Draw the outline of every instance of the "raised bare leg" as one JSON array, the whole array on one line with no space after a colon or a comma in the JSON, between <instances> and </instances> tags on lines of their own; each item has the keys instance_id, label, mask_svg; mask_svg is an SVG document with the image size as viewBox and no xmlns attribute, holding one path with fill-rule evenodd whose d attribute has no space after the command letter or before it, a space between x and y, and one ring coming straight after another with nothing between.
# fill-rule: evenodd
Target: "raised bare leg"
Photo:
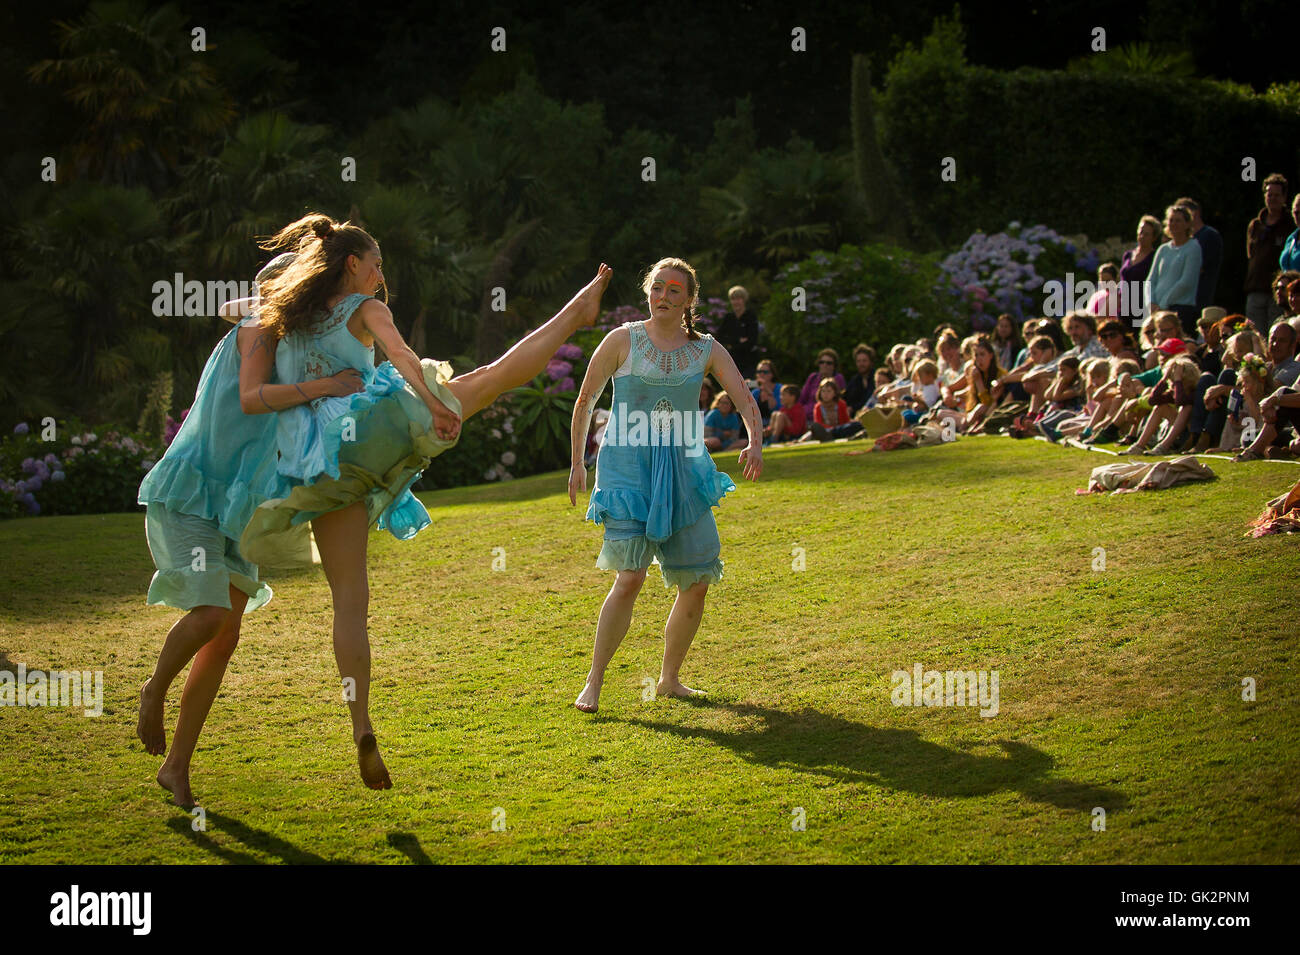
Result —
<instances>
[{"instance_id":1,"label":"raised bare leg","mask_svg":"<svg viewBox=\"0 0 1300 955\"><path fill-rule=\"evenodd\" d=\"M368 591L366 552L369 523L365 502L359 502L312 520L313 530L333 599L333 641L337 665L346 691L361 776L366 786L373 789L391 789L391 779L379 751L368 712L371 660L367 631Z\"/></svg>"},{"instance_id":2,"label":"raised bare leg","mask_svg":"<svg viewBox=\"0 0 1300 955\"><path fill-rule=\"evenodd\" d=\"M615 652L629 629L635 602L646 576L646 570L618 571L614 583L603 605L599 616L592 663L584 688L573 705L583 712L596 712L606 669Z\"/></svg>"},{"instance_id":3,"label":"raised bare leg","mask_svg":"<svg viewBox=\"0 0 1300 955\"><path fill-rule=\"evenodd\" d=\"M593 324L599 314L601 298L613 271L603 262L592 281L575 295L555 316L517 343L496 361L452 379L447 385L460 401L462 421L490 405L504 392L526 384L543 371L557 349L578 329Z\"/></svg>"},{"instance_id":4,"label":"raised bare leg","mask_svg":"<svg viewBox=\"0 0 1300 955\"><path fill-rule=\"evenodd\" d=\"M702 691L692 689L684 685L679 678L679 671L699 626L709 584L703 581L679 590L665 628L665 646L661 675L656 690L656 696L688 697L704 695Z\"/></svg>"}]
</instances>

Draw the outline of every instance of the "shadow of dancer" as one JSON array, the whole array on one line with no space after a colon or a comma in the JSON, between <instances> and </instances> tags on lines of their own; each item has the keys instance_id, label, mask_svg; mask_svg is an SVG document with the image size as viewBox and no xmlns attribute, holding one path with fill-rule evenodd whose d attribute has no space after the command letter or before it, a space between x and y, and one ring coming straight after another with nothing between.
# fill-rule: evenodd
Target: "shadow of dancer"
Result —
<instances>
[{"instance_id":1,"label":"shadow of dancer","mask_svg":"<svg viewBox=\"0 0 1300 955\"><path fill-rule=\"evenodd\" d=\"M962 798L1016 790L1030 799L1085 813L1099 805L1111 813L1128 805L1123 793L1096 785L1048 778L1055 762L1049 754L1023 743L1005 739L950 748L925 740L915 730L874 727L808 708L790 713L753 704L703 703L699 704L700 711L727 711L746 721L746 727L738 730L709 728L640 719L623 719L619 721L687 739L704 739L731 750L750 762L774 768L788 768L845 782L864 783L941 798ZM1001 752L979 752L991 745Z\"/></svg>"},{"instance_id":2,"label":"shadow of dancer","mask_svg":"<svg viewBox=\"0 0 1300 955\"><path fill-rule=\"evenodd\" d=\"M223 861L234 864L266 864L267 860L244 851L219 844L212 839L212 832L217 831L231 836L247 847L275 857L282 863L299 864L346 864L348 860L333 860L322 857L262 830L256 829L229 817L207 810L206 816L207 831L193 831L191 815L177 816L167 821L168 827L189 839L194 845L211 853Z\"/></svg>"}]
</instances>

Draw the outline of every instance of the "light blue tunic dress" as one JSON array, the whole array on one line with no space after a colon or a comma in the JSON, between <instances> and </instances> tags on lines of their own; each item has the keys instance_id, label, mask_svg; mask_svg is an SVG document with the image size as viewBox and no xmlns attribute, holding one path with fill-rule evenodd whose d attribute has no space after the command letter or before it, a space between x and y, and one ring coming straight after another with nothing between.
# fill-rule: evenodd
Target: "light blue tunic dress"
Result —
<instances>
[{"instance_id":1,"label":"light blue tunic dress","mask_svg":"<svg viewBox=\"0 0 1300 955\"><path fill-rule=\"evenodd\" d=\"M296 528L317 517L364 500L372 523L390 531L397 539L409 539L430 523L429 513L409 489L434 457L456 444L437 437L429 409L389 361L375 367L373 346L363 345L348 329L348 320L369 296L357 292L344 298L309 329L288 334L277 344L276 372L281 381L295 381L323 377L354 367L363 375L364 390L348 396L322 398L276 414L275 445L278 450L278 494L254 510L241 538L241 549L253 561L280 553L280 542ZM446 385L452 374L447 362L421 361L426 387L451 410L459 415L460 403Z\"/></svg>"},{"instance_id":2,"label":"light blue tunic dress","mask_svg":"<svg viewBox=\"0 0 1300 955\"><path fill-rule=\"evenodd\" d=\"M611 414L597 458L595 483L586 517L606 529L597 565L601 569L623 570L644 569L652 562L660 563L665 586L688 587L701 581L714 582L722 580L723 564L712 508L736 486L728 475L718 471L703 442L703 416L699 408L700 389L714 342L708 334L671 352L662 352L650 340L641 321L627 324L632 341L628 358L615 374Z\"/></svg>"},{"instance_id":3,"label":"light blue tunic dress","mask_svg":"<svg viewBox=\"0 0 1300 955\"><path fill-rule=\"evenodd\" d=\"M272 596L271 588L258 580L258 568L241 554L237 541L250 515L276 490L275 445L275 415L246 415L240 406L238 330L255 318L246 318L221 339L203 369L192 407L164 455L145 476L136 501L146 506L146 532L157 570L151 581L147 601L186 610L202 605L231 608L228 589L231 584L250 595L245 614L263 606Z\"/></svg>"}]
</instances>

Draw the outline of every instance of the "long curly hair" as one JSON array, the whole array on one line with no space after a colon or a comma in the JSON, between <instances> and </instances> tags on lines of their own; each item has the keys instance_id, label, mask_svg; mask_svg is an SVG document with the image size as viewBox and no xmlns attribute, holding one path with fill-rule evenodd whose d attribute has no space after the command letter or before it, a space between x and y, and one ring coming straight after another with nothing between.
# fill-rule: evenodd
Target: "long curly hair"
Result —
<instances>
[{"instance_id":1,"label":"long curly hair","mask_svg":"<svg viewBox=\"0 0 1300 955\"><path fill-rule=\"evenodd\" d=\"M287 268L260 284L260 325L279 338L297 330L308 328L326 309L326 301L338 291L344 277L349 256L379 251L378 243L363 229L348 222L339 223L327 215L312 213L292 223L258 245L266 251L292 251L297 254Z\"/></svg>"}]
</instances>

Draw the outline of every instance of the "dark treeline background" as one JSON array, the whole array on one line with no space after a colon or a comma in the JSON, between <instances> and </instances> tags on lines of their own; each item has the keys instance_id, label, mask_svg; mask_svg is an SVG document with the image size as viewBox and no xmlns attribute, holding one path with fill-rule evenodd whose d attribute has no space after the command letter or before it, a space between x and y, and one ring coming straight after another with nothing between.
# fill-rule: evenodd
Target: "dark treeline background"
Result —
<instances>
[{"instance_id":1,"label":"dark treeline background","mask_svg":"<svg viewBox=\"0 0 1300 955\"><path fill-rule=\"evenodd\" d=\"M395 316L419 352L467 362L490 357L525 327L549 315L605 258L619 270L608 304L637 304L636 273L662 254L684 254L699 266L706 296L739 281L763 295L780 267L845 242L891 242L918 252L951 252L973 229L998 230L1013 218L1099 239L1132 232L1138 218L1185 192L1199 197L1228 242L1220 303L1240 307L1241 233L1259 205L1259 185L1240 181L1240 157L1300 179L1300 87L1272 85L1292 79L1294 6L1285 2L976 4L956 13L951 0L796 7L788 3L609 5L587 1L512 11L503 3L242 2L149 4L133 0L9 5L0 15L0 119L7 134L0 198L4 224L0 293L0 391L9 419L48 413L133 421L149 398L183 409L219 330L210 319L157 318L149 309L157 279L247 280L263 258L253 241L310 209L360 218L383 244ZM485 309L485 290L500 283L511 293L504 317ZM957 156L959 181L939 183L939 157ZM1107 29L1107 57L1089 52L1095 26ZM39 181L44 156L58 159L57 183ZM791 52L791 28L807 29L808 53ZM641 157L656 157L657 183L641 182ZM357 182L340 181L342 156L357 158ZM488 49L495 26L507 29L508 53ZM190 51L191 28L206 30L207 52Z\"/></svg>"}]
</instances>

